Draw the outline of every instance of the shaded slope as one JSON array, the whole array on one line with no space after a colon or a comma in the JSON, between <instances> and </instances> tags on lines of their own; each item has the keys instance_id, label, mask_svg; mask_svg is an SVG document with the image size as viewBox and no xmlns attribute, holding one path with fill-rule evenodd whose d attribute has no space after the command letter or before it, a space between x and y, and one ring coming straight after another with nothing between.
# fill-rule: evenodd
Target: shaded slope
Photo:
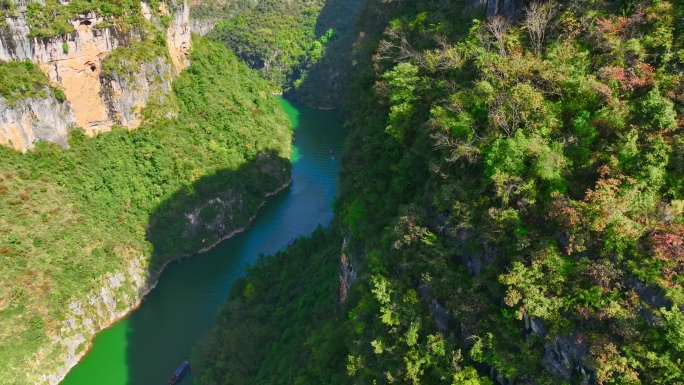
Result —
<instances>
[{"instance_id":1,"label":"shaded slope","mask_svg":"<svg viewBox=\"0 0 684 385\"><path fill-rule=\"evenodd\" d=\"M338 358L346 352L343 330L338 328L340 314L335 307L338 285L336 262L341 250L341 240L331 229L318 229L308 238L301 238L296 245L272 257L262 257L248 270L247 277L239 280L234 284L229 298L218 317L216 329L201 342L193 357L201 384L277 384L310 383L343 384L346 380L343 374L344 362Z\"/></svg>"},{"instance_id":2,"label":"shaded slope","mask_svg":"<svg viewBox=\"0 0 684 385\"><path fill-rule=\"evenodd\" d=\"M207 35L211 39L223 42L252 68L256 69L277 89L281 89L290 96L313 107L332 108L337 106L343 96L352 64L350 58L351 47L354 40L354 24L365 3L365 0L317 0L313 2L273 0L264 0L244 9L236 2L234 14L228 19L218 23L213 31Z\"/></svg>"}]
</instances>

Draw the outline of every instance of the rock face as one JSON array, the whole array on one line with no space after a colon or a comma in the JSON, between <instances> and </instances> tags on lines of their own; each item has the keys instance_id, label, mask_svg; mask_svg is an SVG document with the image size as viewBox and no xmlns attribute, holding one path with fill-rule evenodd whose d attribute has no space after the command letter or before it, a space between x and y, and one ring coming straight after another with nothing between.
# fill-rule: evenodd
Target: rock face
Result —
<instances>
[{"instance_id":1,"label":"rock face","mask_svg":"<svg viewBox=\"0 0 684 385\"><path fill-rule=\"evenodd\" d=\"M545 345L545 352L541 364L548 370L556 376L569 380L575 371L582 377L587 378L590 374L587 369L583 366L584 360L588 353L588 347L580 334L572 336L567 336L555 338L550 342Z\"/></svg>"},{"instance_id":2,"label":"rock face","mask_svg":"<svg viewBox=\"0 0 684 385\"><path fill-rule=\"evenodd\" d=\"M168 56L143 65L142 70L126 77L126 81L122 81L122 73L111 76L102 76L102 63L109 53L121 46L128 46L132 41L146 38L142 32L133 28L123 32L115 26L96 27L103 19L94 14L83 15L71 21L75 31L68 34L49 38L29 37L29 27L26 22L25 10L19 9L18 17L6 19L6 26L0 27L0 60L30 60L38 64L53 85L61 87L68 102L59 107L41 104L41 108L10 108L0 99L0 143L22 150L30 148L34 140L51 141L66 145L66 126L80 126L90 135L104 130L108 130L115 124L134 129L140 124L140 113L155 89L168 92L171 86L172 75L176 75L189 64L187 55L190 45L189 10L184 1L171 12L163 6L159 8L162 13L173 12L173 18L166 31ZM147 4L141 3L144 17L151 19L151 13ZM55 131L45 129L56 122L64 122L53 126ZM35 102L26 101L18 105L36 105ZM24 123L18 124L5 123L10 121Z\"/></svg>"},{"instance_id":3,"label":"rock face","mask_svg":"<svg viewBox=\"0 0 684 385\"><path fill-rule=\"evenodd\" d=\"M0 145L8 146L23 149L31 147L35 140L45 140L57 143L63 146L67 146L67 139L68 128L75 124L75 116L68 102L59 102L52 92L46 89L47 98L39 99L25 99L10 107L6 101L0 97Z\"/></svg>"},{"instance_id":4,"label":"rock face","mask_svg":"<svg viewBox=\"0 0 684 385\"><path fill-rule=\"evenodd\" d=\"M486 11L487 16L502 15L508 17L518 17L522 9L522 5L523 1L519 0L470 0L470 8L472 9L484 7Z\"/></svg>"},{"instance_id":5,"label":"rock face","mask_svg":"<svg viewBox=\"0 0 684 385\"><path fill-rule=\"evenodd\" d=\"M340 268L340 286L339 297L340 303L344 303L346 301L350 287L356 280L358 275L355 264L355 257L350 252L346 250L347 241L344 238L342 249L343 251L340 257L339 270Z\"/></svg>"},{"instance_id":6,"label":"rock face","mask_svg":"<svg viewBox=\"0 0 684 385\"><path fill-rule=\"evenodd\" d=\"M87 301L74 301L69 304L70 316L64 320L58 334L51 336L54 345L59 351L59 357L63 364L51 370L47 371L40 366L40 359L36 359L32 372L27 373L31 383L57 385L66 375L70 369L77 364L85 352L83 347L89 345L93 335L107 324L126 315L129 311L140 303L142 296L150 291L152 287L146 283L149 275L144 256L126 256L127 262L127 267L123 272L109 273L99 278L101 286L99 290L87 294Z\"/></svg>"},{"instance_id":7,"label":"rock face","mask_svg":"<svg viewBox=\"0 0 684 385\"><path fill-rule=\"evenodd\" d=\"M187 57L191 42L191 31L189 25L189 8L184 0L179 9L173 12L174 17L171 24L167 30L167 45L173 66L177 74L189 65L189 61Z\"/></svg>"},{"instance_id":8,"label":"rock face","mask_svg":"<svg viewBox=\"0 0 684 385\"><path fill-rule=\"evenodd\" d=\"M124 127L135 128L141 123L141 111L149 102L156 101L161 104L172 91L171 85L175 69L172 64L163 58L158 58L154 61L142 64L138 73L134 74L121 74L115 73L100 77L100 96L105 108L108 121Z\"/></svg>"},{"instance_id":9,"label":"rock face","mask_svg":"<svg viewBox=\"0 0 684 385\"><path fill-rule=\"evenodd\" d=\"M214 28L218 20L219 19L213 18L205 18L201 19L190 19L190 28L191 32L199 35L204 36Z\"/></svg>"}]
</instances>

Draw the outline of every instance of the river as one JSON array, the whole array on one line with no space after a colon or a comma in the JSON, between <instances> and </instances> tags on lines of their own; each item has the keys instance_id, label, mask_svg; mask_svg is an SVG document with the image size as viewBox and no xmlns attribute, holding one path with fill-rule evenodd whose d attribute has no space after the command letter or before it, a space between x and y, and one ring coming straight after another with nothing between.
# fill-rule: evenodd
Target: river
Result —
<instances>
[{"instance_id":1,"label":"river","mask_svg":"<svg viewBox=\"0 0 684 385\"><path fill-rule=\"evenodd\" d=\"M328 155L331 149L337 154L341 153L346 134L334 111L315 110L294 102L280 99L281 103L292 122L294 129L292 183L287 189L269 198L248 230L221 243L210 251L168 266L162 274L156 287L145 297L140 306L123 319L97 334L90 350L79 364L72 369L61 385L164 385L182 361L189 358L191 350L200 336L212 327L219 309L226 298L234 280L243 275L247 266L254 263L260 253L271 254L284 248L290 238L310 234L320 224L327 225L333 217L331 206L338 189L339 160ZM191 373L178 383L186 385L192 384L193 377Z\"/></svg>"}]
</instances>

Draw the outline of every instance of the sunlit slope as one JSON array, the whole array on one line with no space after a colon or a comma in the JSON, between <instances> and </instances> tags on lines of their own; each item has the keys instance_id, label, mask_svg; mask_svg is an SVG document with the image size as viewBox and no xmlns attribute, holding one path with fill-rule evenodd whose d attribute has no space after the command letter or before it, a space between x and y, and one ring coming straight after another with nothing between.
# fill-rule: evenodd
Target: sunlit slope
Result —
<instances>
[{"instance_id":1,"label":"sunlit slope","mask_svg":"<svg viewBox=\"0 0 684 385\"><path fill-rule=\"evenodd\" d=\"M192 65L173 84L174 98L177 102L177 116L158 116L155 112L163 106L148 105L147 122L135 132L119 129L90 138L77 131L71 133L69 150L41 142L26 155L0 148L0 262L3 267L0 273L0 362L0 382L13 383L41 382L39 375L63 372L66 361L73 364L74 356L83 353L94 331L128 310L148 288L165 262L196 251L216 241L223 233L211 227L222 221L226 232L245 225L266 194L283 186L289 179L291 132L290 124L277 100L269 94L266 84L222 46L197 38L191 55ZM193 182L204 177L201 189L193 189ZM164 203L173 195L177 195L173 207ZM162 238L172 232L172 241Z\"/></svg>"}]
</instances>

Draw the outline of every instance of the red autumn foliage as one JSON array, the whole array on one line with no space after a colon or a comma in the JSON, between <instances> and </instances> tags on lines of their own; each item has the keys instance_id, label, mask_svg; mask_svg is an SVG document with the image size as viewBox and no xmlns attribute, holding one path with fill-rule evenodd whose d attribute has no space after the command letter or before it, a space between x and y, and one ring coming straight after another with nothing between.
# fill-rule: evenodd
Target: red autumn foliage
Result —
<instances>
[{"instance_id":1,"label":"red autumn foliage","mask_svg":"<svg viewBox=\"0 0 684 385\"><path fill-rule=\"evenodd\" d=\"M596 25L599 32L603 34L607 33L615 35L622 33L628 24L628 17L621 16L613 20L608 18L598 18L596 21Z\"/></svg>"},{"instance_id":2,"label":"red autumn foliage","mask_svg":"<svg viewBox=\"0 0 684 385\"><path fill-rule=\"evenodd\" d=\"M670 288L674 286L673 282L679 274L684 273L684 225L670 225L655 232L650 238L651 248L654 254L655 258L666 263L664 266L661 266L662 285Z\"/></svg>"},{"instance_id":3,"label":"red autumn foliage","mask_svg":"<svg viewBox=\"0 0 684 385\"><path fill-rule=\"evenodd\" d=\"M623 91L632 91L640 87L649 86L654 84L654 69L649 64L641 62L636 62L634 66L629 68L617 67L605 67L601 70L603 75L609 80L617 82Z\"/></svg>"},{"instance_id":4,"label":"red autumn foliage","mask_svg":"<svg viewBox=\"0 0 684 385\"><path fill-rule=\"evenodd\" d=\"M595 83L593 87L594 90L601 94L606 101L606 102L610 100L612 97L612 92L609 86L606 85L601 83Z\"/></svg>"},{"instance_id":5,"label":"red autumn foliage","mask_svg":"<svg viewBox=\"0 0 684 385\"><path fill-rule=\"evenodd\" d=\"M673 225L668 228L655 233L651 238L652 244L652 249L656 257L657 258L663 261L670 262L674 262L678 264L678 270L684 270L684 225Z\"/></svg>"},{"instance_id":6,"label":"red autumn foliage","mask_svg":"<svg viewBox=\"0 0 684 385\"><path fill-rule=\"evenodd\" d=\"M601 35L606 34L617 35L624 37L630 36L636 26L646 23L645 13L643 9L639 9L629 16L621 16L614 18L600 18L596 19L596 31Z\"/></svg>"}]
</instances>

